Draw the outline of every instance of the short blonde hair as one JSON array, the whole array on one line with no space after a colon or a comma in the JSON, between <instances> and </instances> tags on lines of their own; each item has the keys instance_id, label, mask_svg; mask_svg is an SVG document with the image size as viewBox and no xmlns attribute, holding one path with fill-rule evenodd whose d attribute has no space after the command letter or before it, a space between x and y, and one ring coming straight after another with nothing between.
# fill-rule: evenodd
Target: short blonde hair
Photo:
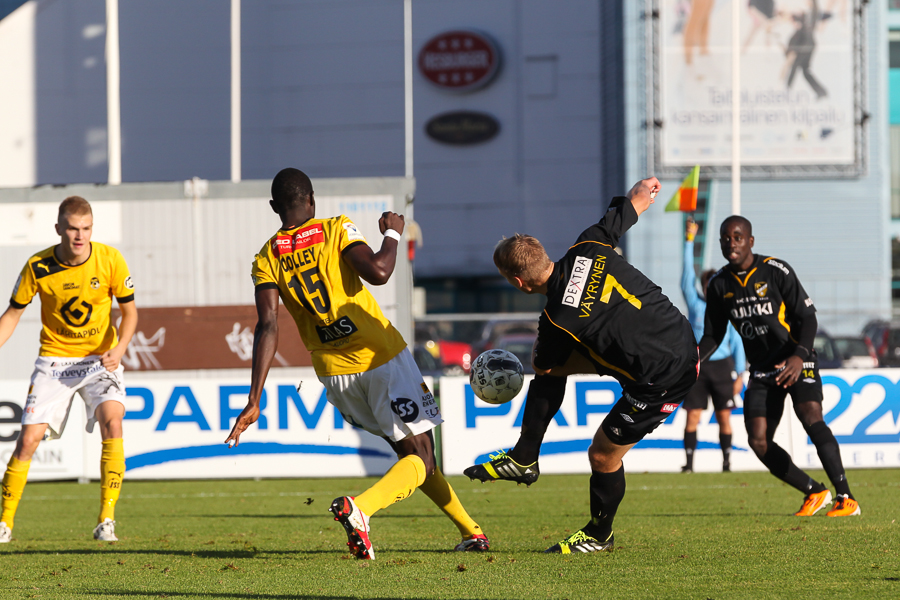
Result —
<instances>
[{"instance_id":1,"label":"short blonde hair","mask_svg":"<svg viewBox=\"0 0 900 600\"><path fill-rule=\"evenodd\" d=\"M92 215L92 210L89 202L82 197L78 196L70 196L63 200L59 206L58 217L58 221L61 222L63 218L70 215L77 216L89 214Z\"/></svg>"},{"instance_id":2,"label":"short blonde hair","mask_svg":"<svg viewBox=\"0 0 900 600\"><path fill-rule=\"evenodd\" d=\"M493 255L494 264L504 275L519 278L528 284L538 284L543 282L538 281L552 263L541 243L534 237L517 233L512 238L504 238L496 245Z\"/></svg>"}]
</instances>

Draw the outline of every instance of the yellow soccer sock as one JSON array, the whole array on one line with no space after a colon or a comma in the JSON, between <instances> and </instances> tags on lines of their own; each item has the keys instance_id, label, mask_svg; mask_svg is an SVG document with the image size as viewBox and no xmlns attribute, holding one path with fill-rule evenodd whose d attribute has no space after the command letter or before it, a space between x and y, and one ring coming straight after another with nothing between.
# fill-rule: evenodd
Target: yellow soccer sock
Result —
<instances>
[{"instance_id":1,"label":"yellow soccer sock","mask_svg":"<svg viewBox=\"0 0 900 600\"><path fill-rule=\"evenodd\" d=\"M434 473L419 487L451 520L458 528L463 538L467 539L483 533L480 527L468 514L462 505L450 484L446 480L439 469L435 469Z\"/></svg>"},{"instance_id":2,"label":"yellow soccer sock","mask_svg":"<svg viewBox=\"0 0 900 600\"><path fill-rule=\"evenodd\" d=\"M125 459L122 438L111 438L102 441L101 464L101 509L98 519L98 523L102 523L107 518L114 520L115 505L119 497L125 470Z\"/></svg>"},{"instance_id":3,"label":"yellow soccer sock","mask_svg":"<svg viewBox=\"0 0 900 600\"><path fill-rule=\"evenodd\" d=\"M409 455L397 461L391 468L378 482L354 499L356 506L363 512L370 517L378 511L394 503L407 498L424 482L426 475L425 465L421 458L415 455Z\"/></svg>"},{"instance_id":4,"label":"yellow soccer sock","mask_svg":"<svg viewBox=\"0 0 900 600\"><path fill-rule=\"evenodd\" d=\"M5 522L11 530L14 525L14 517L25 486L31 461L21 461L13 455L10 459L5 473L2 480L2 513L0 513L0 521Z\"/></svg>"}]
</instances>

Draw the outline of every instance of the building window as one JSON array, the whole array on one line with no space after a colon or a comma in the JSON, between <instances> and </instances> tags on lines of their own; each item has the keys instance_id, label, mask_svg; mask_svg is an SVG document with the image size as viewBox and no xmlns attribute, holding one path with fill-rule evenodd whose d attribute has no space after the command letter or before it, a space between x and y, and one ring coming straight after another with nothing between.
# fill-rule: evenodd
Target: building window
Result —
<instances>
[{"instance_id":1,"label":"building window","mask_svg":"<svg viewBox=\"0 0 900 600\"><path fill-rule=\"evenodd\" d=\"M900 217L900 30L891 30L889 34L889 106L890 140L891 190L891 216L896 219ZM892 0L891 6L900 9L900 0Z\"/></svg>"}]
</instances>

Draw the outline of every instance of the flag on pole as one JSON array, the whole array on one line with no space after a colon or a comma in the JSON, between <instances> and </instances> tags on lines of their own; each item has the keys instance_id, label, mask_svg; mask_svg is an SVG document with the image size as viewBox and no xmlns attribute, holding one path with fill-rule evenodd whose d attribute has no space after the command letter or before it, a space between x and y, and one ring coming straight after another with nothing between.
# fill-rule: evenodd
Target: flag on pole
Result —
<instances>
[{"instance_id":1,"label":"flag on pole","mask_svg":"<svg viewBox=\"0 0 900 600\"><path fill-rule=\"evenodd\" d=\"M675 211L692 212L696 211L699 180L699 165L696 165L685 178L668 203L665 208L665 212Z\"/></svg>"}]
</instances>

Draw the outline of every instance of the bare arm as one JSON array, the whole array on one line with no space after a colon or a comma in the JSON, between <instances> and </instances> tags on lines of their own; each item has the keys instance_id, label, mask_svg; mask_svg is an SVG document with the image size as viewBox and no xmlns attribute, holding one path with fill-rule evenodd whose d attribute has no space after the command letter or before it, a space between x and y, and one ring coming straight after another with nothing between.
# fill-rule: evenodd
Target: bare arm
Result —
<instances>
[{"instance_id":1,"label":"bare arm","mask_svg":"<svg viewBox=\"0 0 900 600\"><path fill-rule=\"evenodd\" d=\"M122 317L118 332L119 336L117 345L104 353L101 357L102 364L109 371L115 371L118 367L122 357L125 353L130 342L136 330L138 319L138 311L134 301L119 304Z\"/></svg>"},{"instance_id":2,"label":"bare arm","mask_svg":"<svg viewBox=\"0 0 900 600\"><path fill-rule=\"evenodd\" d=\"M627 195L638 215L639 216L648 209L650 205L654 203L654 199L661 187L657 177L651 177L640 181L634 185Z\"/></svg>"},{"instance_id":3,"label":"bare arm","mask_svg":"<svg viewBox=\"0 0 900 600\"><path fill-rule=\"evenodd\" d=\"M11 305L10 305L2 315L0 315L0 347L3 346L12 334L16 327L25 308L17 308Z\"/></svg>"},{"instance_id":4,"label":"bare arm","mask_svg":"<svg viewBox=\"0 0 900 600\"><path fill-rule=\"evenodd\" d=\"M383 285L388 281L394 270L399 242L391 237L384 237L380 250L376 254L368 245L360 243L346 251L343 256L348 263L359 275L365 281L373 285ZM402 234L405 223L403 216L392 212L385 212L379 220L379 230L383 235L389 228Z\"/></svg>"},{"instance_id":5,"label":"bare arm","mask_svg":"<svg viewBox=\"0 0 900 600\"><path fill-rule=\"evenodd\" d=\"M279 293L276 288L257 289L255 295L258 320L255 330L254 335L251 375L251 383L247 406L243 410L237 419L233 428L225 443L238 446L240 435L259 418L259 403L267 375L271 367L277 349L278 339L278 325L277 321Z\"/></svg>"}]
</instances>

